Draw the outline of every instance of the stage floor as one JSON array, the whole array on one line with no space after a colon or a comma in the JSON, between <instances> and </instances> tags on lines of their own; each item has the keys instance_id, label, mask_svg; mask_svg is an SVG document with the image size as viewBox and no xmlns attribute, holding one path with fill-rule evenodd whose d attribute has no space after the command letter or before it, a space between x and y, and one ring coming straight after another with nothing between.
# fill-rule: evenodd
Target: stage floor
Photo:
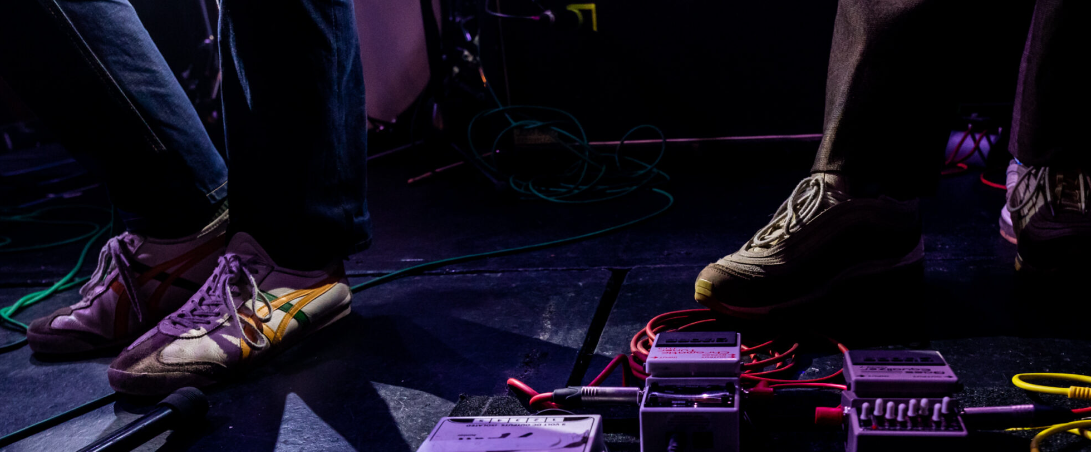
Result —
<instances>
[{"instance_id":1,"label":"stage floor","mask_svg":"<svg viewBox=\"0 0 1091 452\"><path fill-rule=\"evenodd\" d=\"M735 250L763 224L809 169L816 142L783 142L671 149L662 167L673 179L660 187L674 195L676 203L667 213L630 228L576 244L456 265L374 287L355 294L352 314L240 380L207 390L212 407L203 426L158 436L139 450L320 450L415 451L440 417L450 414L517 413L522 409L508 397L504 381L513 376L542 391L591 380L613 355L627 351L630 337L652 317L662 312L701 307L692 300L694 277L707 263ZM793 325L740 324L740 329L806 329L836 336L850 347L906 347L939 349L963 380L965 406L1030 403L1029 397L1010 383L1018 372L1091 372L1091 331L1085 320L1089 310L1086 281L1031 281L1014 276L1015 246L1000 238L996 221L1005 197L1002 191L982 185L974 171L940 180L937 195L923 200L926 255L923 274L863 282L831 293L816 314ZM369 199L375 223L375 246L352 257L347 267L354 283L426 261L531 244L582 234L647 215L665 205L665 198L648 190L602 205L571 206L519 200L498 192L466 166L409 186L407 179L459 159L452 153L407 151L371 161ZM105 372L112 355L65 362L35 356L25 347L0 355L0 436L111 393ZM5 448L12 450L76 450L146 412L155 401L123 398ZM0 176L0 197L17 205L54 193L76 190L84 194L40 205L85 204L108 206L103 189L71 162L33 172ZM74 244L38 252L0 255L0 305L7 305L65 275L82 247ZM788 424L782 430L756 420L747 430L746 450L787 451L842 451L839 433ZM28 168L67 158L53 147L0 156L0 168ZM815 349L801 356L802 377L831 373L841 362L834 350ZM610 450L638 450L626 411L613 411ZM74 289L47 300L16 316L25 322L78 300ZM996 450L1026 451L1028 434L1007 434L992 439ZM1060 436L1068 451L1091 450L1088 443ZM39 234L43 241L66 231L10 231L0 235ZM80 217L105 222L109 215L88 211ZM0 329L0 342L16 339L15 333ZM95 261L89 258L81 274L91 273Z\"/></svg>"}]
</instances>

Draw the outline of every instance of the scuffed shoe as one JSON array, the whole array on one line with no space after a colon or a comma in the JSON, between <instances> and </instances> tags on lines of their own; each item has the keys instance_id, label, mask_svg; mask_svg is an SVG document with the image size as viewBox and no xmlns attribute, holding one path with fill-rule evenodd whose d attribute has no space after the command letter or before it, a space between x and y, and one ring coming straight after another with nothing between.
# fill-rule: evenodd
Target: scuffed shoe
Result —
<instances>
[{"instance_id":1,"label":"scuffed shoe","mask_svg":"<svg viewBox=\"0 0 1091 452\"><path fill-rule=\"evenodd\" d=\"M1034 271L1051 272L1064 269L1085 268L1091 264L1091 207L1091 175L1079 169L1059 169L1048 167L1033 167L1015 163L1018 177L1014 186L1008 190L1006 208L1010 213L1018 248L1015 265L1017 271Z\"/></svg>"},{"instance_id":2,"label":"scuffed shoe","mask_svg":"<svg viewBox=\"0 0 1091 452\"><path fill-rule=\"evenodd\" d=\"M741 317L758 317L793 308L819 296L835 284L852 277L882 272L922 261L923 246L917 200L899 201L885 197L852 199L844 192L839 179L823 174L817 174L800 182L787 200L778 209L771 222L761 229L739 250L707 266L699 275L695 285L695 300L713 310Z\"/></svg>"},{"instance_id":3,"label":"scuffed shoe","mask_svg":"<svg viewBox=\"0 0 1091 452\"><path fill-rule=\"evenodd\" d=\"M203 387L226 379L245 371L293 343L347 315L351 308L351 293L342 263L338 262L322 270L303 272L279 267L251 236L241 232L234 235L215 270L202 287L181 307L123 351L108 369L109 383L118 392L139 395L165 394L184 386Z\"/></svg>"},{"instance_id":4,"label":"scuffed shoe","mask_svg":"<svg viewBox=\"0 0 1091 452\"><path fill-rule=\"evenodd\" d=\"M178 239L162 240L126 232L109 239L101 251L96 269L88 282L80 289L81 301L32 322L27 333L28 346L37 354L76 354L126 345L183 304L212 272L220 255L224 252L228 214L226 210L197 234Z\"/></svg>"}]
</instances>

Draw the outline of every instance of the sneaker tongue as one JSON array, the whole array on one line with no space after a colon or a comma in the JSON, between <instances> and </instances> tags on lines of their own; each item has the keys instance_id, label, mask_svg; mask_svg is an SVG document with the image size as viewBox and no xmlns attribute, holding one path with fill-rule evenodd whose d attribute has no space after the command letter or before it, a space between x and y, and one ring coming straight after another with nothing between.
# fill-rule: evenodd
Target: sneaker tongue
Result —
<instances>
[{"instance_id":1,"label":"sneaker tongue","mask_svg":"<svg viewBox=\"0 0 1091 452\"><path fill-rule=\"evenodd\" d=\"M127 251L139 260L144 256L138 254L138 250L144 242L145 237L141 235L131 233L126 231L122 233L117 237L121 245L124 246Z\"/></svg>"},{"instance_id":2,"label":"sneaker tongue","mask_svg":"<svg viewBox=\"0 0 1091 452\"><path fill-rule=\"evenodd\" d=\"M816 178L822 179L825 183L827 191L832 191L842 193L847 193L847 183L844 177L834 173L817 173L813 176Z\"/></svg>"},{"instance_id":3,"label":"sneaker tongue","mask_svg":"<svg viewBox=\"0 0 1091 452\"><path fill-rule=\"evenodd\" d=\"M275 266L273 259L268 255L257 241L250 235L244 232L238 232L233 235L228 245L226 252L235 254L240 256L244 262L251 262L255 260L270 266Z\"/></svg>"},{"instance_id":4,"label":"sneaker tongue","mask_svg":"<svg viewBox=\"0 0 1091 452\"><path fill-rule=\"evenodd\" d=\"M227 247L226 254L233 254L238 257L237 264L246 268L256 283L262 284L265 279L276 266L275 262L252 236L244 232L238 232L233 235ZM248 300L255 296L251 282L242 269L235 269L233 284L238 290L237 296L232 297L232 302L236 309Z\"/></svg>"}]
</instances>

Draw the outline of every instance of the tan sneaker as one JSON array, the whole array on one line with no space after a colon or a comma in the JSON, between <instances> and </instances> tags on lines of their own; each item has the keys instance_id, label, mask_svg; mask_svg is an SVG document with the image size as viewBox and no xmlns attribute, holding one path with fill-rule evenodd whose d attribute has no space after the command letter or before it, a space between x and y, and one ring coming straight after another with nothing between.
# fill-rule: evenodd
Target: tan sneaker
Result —
<instances>
[{"instance_id":1,"label":"tan sneaker","mask_svg":"<svg viewBox=\"0 0 1091 452\"><path fill-rule=\"evenodd\" d=\"M708 308L735 316L754 317L769 315L778 310L788 310L815 298L837 283L858 276L882 272L921 261L923 257L923 246L917 200L899 201L887 197L854 199L847 195L837 179L820 173L801 181L790 196L775 213L771 222L757 232L741 249L710 264L699 274L695 286L695 299Z\"/></svg>"}]
</instances>

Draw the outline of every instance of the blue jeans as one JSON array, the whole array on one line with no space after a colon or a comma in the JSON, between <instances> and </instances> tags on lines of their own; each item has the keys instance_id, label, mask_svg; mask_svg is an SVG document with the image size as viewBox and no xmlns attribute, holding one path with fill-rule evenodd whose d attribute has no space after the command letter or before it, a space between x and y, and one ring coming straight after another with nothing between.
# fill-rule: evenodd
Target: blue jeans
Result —
<instances>
[{"instance_id":1,"label":"blue jeans","mask_svg":"<svg viewBox=\"0 0 1091 452\"><path fill-rule=\"evenodd\" d=\"M194 108L127 0L56 0L76 35L82 38L90 55L78 63L99 67L112 79L100 84L104 90L117 90L138 117L130 131L146 137L146 145L117 151L107 143L86 143L77 135L61 141L102 176L129 230L184 234L200 228L230 189L231 230L253 234L278 264L299 269L318 267L370 244L370 219L366 203L366 122L362 71L352 0L222 0L219 29L223 84L222 91L228 160L224 160L208 137ZM64 129L66 121L52 121L50 127ZM76 103L84 93L71 93Z\"/></svg>"}]
</instances>

